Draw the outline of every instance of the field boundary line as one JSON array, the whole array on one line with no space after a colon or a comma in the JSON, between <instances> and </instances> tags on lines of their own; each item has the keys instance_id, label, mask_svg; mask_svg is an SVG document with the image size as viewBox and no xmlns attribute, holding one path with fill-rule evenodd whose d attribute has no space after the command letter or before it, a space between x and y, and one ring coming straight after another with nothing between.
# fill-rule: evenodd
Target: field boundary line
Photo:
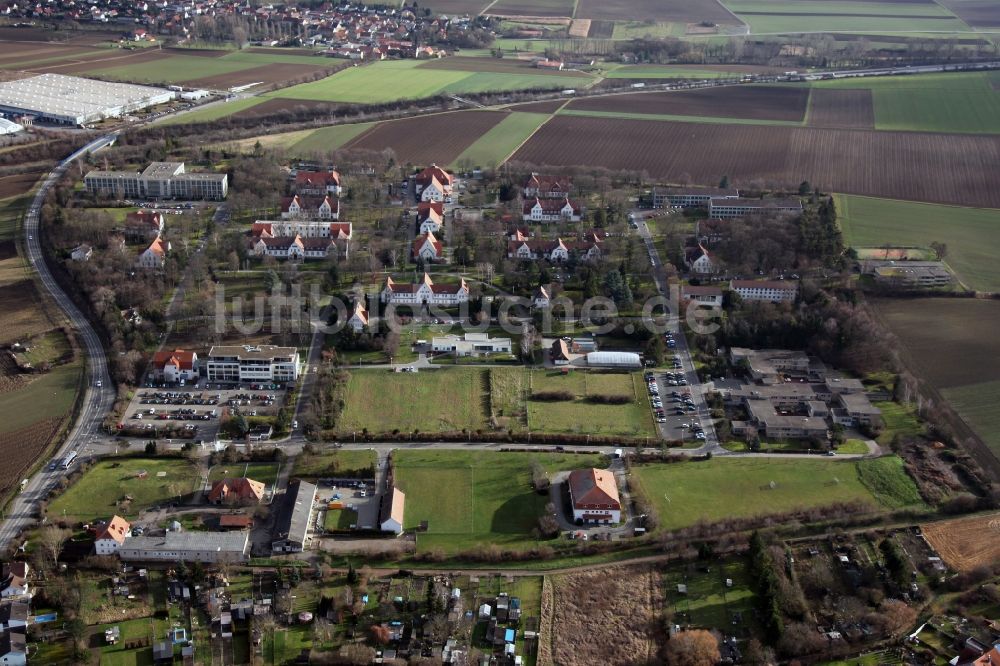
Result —
<instances>
[{"instance_id":1,"label":"field boundary line","mask_svg":"<svg viewBox=\"0 0 1000 666\"><path fill-rule=\"evenodd\" d=\"M501 160L497 164L498 167L506 163L515 154L543 127L555 117L555 113L551 114L540 124L523 140Z\"/></svg>"}]
</instances>

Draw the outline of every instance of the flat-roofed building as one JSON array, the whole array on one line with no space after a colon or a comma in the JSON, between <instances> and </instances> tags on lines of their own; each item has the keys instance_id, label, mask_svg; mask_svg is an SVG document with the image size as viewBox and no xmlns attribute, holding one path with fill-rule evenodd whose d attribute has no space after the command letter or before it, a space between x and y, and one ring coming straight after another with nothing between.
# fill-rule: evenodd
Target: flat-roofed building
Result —
<instances>
[{"instance_id":1,"label":"flat-roofed building","mask_svg":"<svg viewBox=\"0 0 1000 666\"><path fill-rule=\"evenodd\" d=\"M681 289L681 297L683 301L695 302L715 307L721 307L723 303L723 293L721 288L710 286L696 286L684 285Z\"/></svg>"},{"instance_id":2,"label":"flat-roofed building","mask_svg":"<svg viewBox=\"0 0 1000 666\"><path fill-rule=\"evenodd\" d=\"M476 356L484 354L501 353L512 353L512 342L510 338L491 338L487 333L467 333L463 336L449 335L432 338L432 351L439 353L451 353L457 356Z\"/></svg>"},{"instance_id":3,"label":"flat-roofed building","mask_svg":"<svg viewBox=\"0 0 1000 666\"><path fill-rule=\"evenodd\" d=\"M725 199L710 199L708 203L709 209L709 217L722 219L767 214L797 214L802 212L802 202L796 198L767 199L727 198Z\"/></svg>"},{"instance_id":4,"label":"flat-roofed building","mask_svg":"<svg viewBox=\"0 0 1000 666\"><path fill-rule=\"evenodd\" d=\"M790 280L757 281L753 280L731 280L730 289L739 295L745 301L781 302L793 302L798 294L798 282Z\"/></svg>"},{"instance_id":5,"label":"flat-roofed building","mask_svg":"<svg viewBox=\"0 0 1000 666\"><path fill-rule=\"evenodd\" d=\"M163 536L128 536L118 550L118 555L124 561L164 561L175 562L230 563L247 561L249 550L249 532L244 531L240 532L169 531Z\"/></svg>"},{"instance_id":6,"label":"flat-roofed building","mask_svg":"<svg viewBox=\"0 0 1000 666\"><path fill-rule=\"evenodd\" d=\"M713 200L739 199L739 191L734 188L691 188L669 187L654 187L652 194L654 208L707 206Z\"/></svg>"},{"instance_id":7,"label":"flat-roofed building","mask_svg":"<svg viewBox=\"0 0 1000 666\"><path fill-rule=\"evenodd\" d=\"M172 100L176 96L173 91L154 87L101 81L79 77L50 73L0 83L0 111L17 114L28 114L47 121L73 125L82 125L103 120L110 117L117 117Z\"/></svg>"},{"instance_id":8,"label":"flat-roofed building","mask_svg":"<svg viewBox=\"0 0 1000 666\"><path fill-rule=\"evenodd\" d=\"M218 381L236 382L241 381L264 381L291 382L297 379L299 371L299 354L297 348L271 345L243 346L215 346L211 348L205 361L207 379L211 382Z\"/></svg>"},{"instance_id":9,"label":"flat-roofed building","mask_svg":"<svg viewBox=\"0 0 1000 666\"><path fill-rule=\"evenodd\" d=\"M87 191L96 194L115 196L119 198L180 199L194 199L221 200L226 198L228 191L228 176L224 173L187 173L183 162L153 162L141 172L95 170L87 173L84 180Z\"/></svg>"},{"instance_id":10,"label":"flat-roofed building","mask_svg":"<svg viewBox=\"0 0 1000 666\"><path fill-rule=\"evenodd\" d=\"M952 283L953 277L942 262L906 261L866 261L863 267L863 272L873 276L876 283L903 288L930 288L947 286Z\"/></svg>"},{"instance_id":11,"label":"flat-roofed building","mask_svg":"<svg viewBox=\"0 0 1000 666\"><path fill-rule=\"evenodd\" d=\"M804 352L795 350L769 349L753 349L734 347L730 349L730 360L734 365L745 364L752 379L762 381L776 378L780 375L789 374L799 376L806 376L809 372L811 364L809 357Z\"/></svg>"}]
</instances>

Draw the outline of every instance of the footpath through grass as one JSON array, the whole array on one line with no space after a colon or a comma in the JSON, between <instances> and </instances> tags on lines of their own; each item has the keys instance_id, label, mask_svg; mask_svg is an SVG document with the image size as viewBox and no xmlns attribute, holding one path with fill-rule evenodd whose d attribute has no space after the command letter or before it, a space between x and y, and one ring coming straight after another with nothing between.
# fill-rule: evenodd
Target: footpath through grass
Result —
<instances>
[{"instance_id":1,"label":"footpath through grass","mask_svg":"<svg viewBox=\"0 0 1000 666\"><path fill-rule=\"evenodd\" d=\"M876 507L893 508L919 502L919 494L897 458L891 457L869 461L840 461L828 459L786 459L746 457L742 458L715 458L709 461L695 461L672 464L637 465L633 469L633 479L658 511L661 528L670 530L682 528L700 521L712 522L730 518L744 518L794 511L838 503L861 501ZM862 465L875 462L873 466L861 470Z\"/></svg>"},{"instance_id":2,"label":"footpath through grass","mask_svg":"<svg viewBox=\"0 0 1000 666\"><path fill-rule=\"evenodd\" d=\"M404 522L406 528L413 528L428 520L428 531L418 535L418 547L422 550L437 548L450 552L472 548L481 544L497 544L507 546L528 546L536 543L531 534L549 498L534 492L530 485L532 463L537 462L549 473L588 467L603 467L607 460L598 454L584 455L532 453L505 453L481 451L426 451L398 450L394 455L396 482L406 495Z\"/></svg>"},{"instance_id":3,"label":"footpath through grass","mask_svg":"<svg viewBox=\"0 0 1000 666\"><path fill-rule=\"evenodd\" d=\"M1000 263L995 258L1000 255L1000 210L969 208L849 195L835 195L837 212L846 245L854 247L881 247L885 245L900 247L927 247L934 241L947 244L946 262L953 268L964 283L974 289L1000 292Z\"/></svg>"}]
</instances>

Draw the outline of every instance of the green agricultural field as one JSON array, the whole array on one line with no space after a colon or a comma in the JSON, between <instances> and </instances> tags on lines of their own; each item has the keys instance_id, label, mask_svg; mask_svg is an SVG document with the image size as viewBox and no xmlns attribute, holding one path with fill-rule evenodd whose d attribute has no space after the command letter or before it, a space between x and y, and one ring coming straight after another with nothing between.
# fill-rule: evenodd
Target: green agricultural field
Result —
<instances>
[{"instance_id":1,"label":"green agricultural field","mask_svg":"<svg viewBox=\"0 0 1000 666\"><path fill-rule=\"evenodd\" d=\"M232 61L224 57L216 58L182 55L171 55L160 59L120 66L99 68L87 72L87 74L103 78L153 83L175 83L233 73L258 66L239 61Z\"/></svg>"},{"instance_id":2,"label":"green agricultural field","mask_svg":"<svg viewBox=\"0 0 1000 666\"><path fill-rule=\"evenodd\" d=\"M867 460L853 461L759 458L715 458L709 461L696 461L673 464L638 465L633 468L633 478L659 513L661 528L678 529L702 521L712 522L728 518L743 518L810 508L841 502L862 501L875 507L896 508L919 496L913 483L900 465ZM877 462L878 466L862 474L858 467L873 462ZM869 488L865 482L878 482L874 488Z\"/></svg>"},{"instance_id":3,"label":"green agricultural field","mask_svg":"<svg viewBox=\"0 0 1000 666\"><path fill-rule=\"evenodd\" d=\"M651 410L647 401L641 373L593 373L575 370L564 376L560 371L532 371L530 388L532 393L544 391L569 391L577 397L571 401L527 401L528 429L533 432L571 433L636 437L652 437L655 433ZM632 395L633 401L626 404L598 404L587 402L585 397L594 395Z\"/></svg>"},{"instance_id":4,"label":"green agricultural field","mask_svg":"<svg viewBox=\"0 0 1000 666\"><path fill-rule=\"evenodd\" d=\"M931 31L940 32L967 32L971 29L953 14L937 4L927 3L860 2L833 2L815 3L798 0L726 0L724 4L750 25L752 33L827 32L865 32L882 31L886 33Z\"/></svg>"},{"instance_id":5,"label":"green agricultural field","mask_svg":"<svg viewBox=\"0 0 1000 666\"><path fill-rule=\"evenodd\" d=\"M545 122L551 117L547 114L518 112L514 112L479 138L454 161L454 165L466 164L478 167L493 167L504 162L514 152Z\"/></svg>"},{"instance_id":6,"label":"green agricultural field","mask_svg":"<svg viewBox=\"0 0 1000 666\"><path fill-rule=\"evenodd\" d=\"M701 70L694 67L685 67L665 65L626 65L612 69L605 74L606 78L618 79L623 78L627 79L634 78L644 79L657 78L671 79L680 78L691 78L704 79L727 78L742 75L737 72L728 72L713 70Z\"/></svg>"},{"instance_id":7,"label":"green agricultural field","mask_svg":"<svg viewBox=\"0 0 1000 666\"><path fill-rule=\"evenodd\" d=\"M975 432L990 448L999 459L1000 457L1000 410L996 409L1000 398L1000 380L996 381L984 382L964 386L942 389L942 394Z\"/></svg>"},{"instance_id":8,"label":"green agricultural field","mask_svg":"<svg viewBox=\"0 0 1000 666\"><path fill-rule=\"evenodd\" d=\"M383 369L375 370L353 370L346 391L346 404L337 429L341 432L361 431L366 429L370 432L389 432L397 429L403 432L425 432L473 430L487 427L486 404L487 370L457 367L432 370L422 370L418 373L398 373Z\"/></svg>"},{"instance_id":9,"label":"green agricultural field","mask_svg":"<svg viewBox=\"0 0 1000 666\"><path fill-rule=\"evenodd\" d=\"M643 38L683 37L686 31L686 23L680 22L658 22L651 25L645 22L635 21L615 21L612 39L619 40L627 40Z\"/></svg>"},{"instance_id":10,"label":"green agricultural field","mask_svg":"<svg viewBox=\"0 0 1000 666\"><path fill-rule=\"evenodd\" d=\"M72 407L80 381L80 375L83 369L82 362L77 362L59 366L37 378L25 387L18 390L0 394L0 414L4 415L0 432L12 432L44 420L63 417Z\"/></svg>"},{"instance_id":11,"label":"green agricultural field","mask_svg":"<svg viewBox=\"0 0 1000 666\"><path fill-rule=\"evenodd\" d=\"M297 456L291 473L292 477L314 480L325 477L345 476L350 477L360 476L373 477L373 472L376 461L375 451L351 449L322 449L312 454L304 452Z\"/></svg>"},{"instance_id":12,"label":"green agricultural field","mask_svg":"<svg viewBox=\"0 0 1000 666\"><path fill-rule=\"evenodd\" d=\"M836 195L836 203L838 216L846 245L858 247L879 247L887 244L902 247L928 247L931 242L944 242L947 246L946 260L965 284L974 289L989 291L1000 291L1000 264L995 260L1000 252L1000 210L968 208L856 196Z\"/></svg>"},{"instance_id":13,"label":"green agricultural field","mask_svg":"<svg viewBox=\"0 0 1000 666\"><path fill-rule=\"evenodd\" d=\"M965 133L1000 133L1000 91L991 85L990 72L968 72L886 77L863 79L845 79L815 82L814 87L841 89L868 89L872 91L876 129L893 130ZM899 7L905 3L894 3Z\"/></svg>"},{"instance_id":14,"label":"green agricultural field","mask_svg":"<svg viewBox=\"0 0 1000 666\"><path fill-rule=\"evenodd\" d=\"M338 149L362 133L373 127L376 123L354 123L349 124L326 127L310 133L300 138L288 147L289 152L301 155L307 155L312 152L320 151L324 153Z\"/></svg>"},{"instance_id":15,"label":"green agricultural field","mask_svg":"<svg viewBox=\"0 0 1000 666\"><path fill-rule=\"evenodd\" d=\"M186 113L169 117L161 123L165 125L204 122L210 122L253 107L264 102L265 98L257 97L247 97L230 101L213 103L203 108L196 109Z\"/></svg>"},{"instance_id":16,"label":"green agricultural field","mask_svg":"<svg viewBox=\"0 0 1000 666\"><path fill-rule=\"evenodd\" d=\"M394 454L396 482L406 496L404 524L406 528L415 528L424 520L428 521L428 531L417 536L419 549L437 548L452 551L470 548L480 544L529 545L534 543L531 534L549 497L535 493L530 486L531 465L538 461L549 473L588 467L602 467L607 463L600 454L586 455L444 451L417 451L403 449Z\"/></svg>"},{"instance_id":17,"label":"green agricultural field","mask_svg":"<svg viewBox=\"0 0 1000 666\"><path fill-rule=\"evenodd\" d=\"M200 492L201 479L194 464L185 459L169 458L111 458L100 461L64 492L49 504L47 512L50 517L82 521L89 521L99 518L108 518L116 513L128 517L134 517L141 511L162 503L174 501L185 501L192 493ZM140 472L147 472L143 479L139 477Z\"/></svg>"}]
</instances>

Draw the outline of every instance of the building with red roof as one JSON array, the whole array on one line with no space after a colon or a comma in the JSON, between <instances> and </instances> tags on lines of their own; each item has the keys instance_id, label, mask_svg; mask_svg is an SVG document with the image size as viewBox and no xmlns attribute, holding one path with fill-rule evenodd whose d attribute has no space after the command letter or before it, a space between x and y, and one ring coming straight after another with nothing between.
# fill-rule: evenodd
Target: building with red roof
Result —
<instances>
[{"instance_id":1,"label":"building with red roof","mask_svg":"<svg viewBox=\"0 0 1000 666\"><path fill-rule=\"evenodd\" d=\"M243 477L241 478L225 478L214 483L208 495L208 502L215 504L231 503L240 504L255 504L260 502L263 497L265 489L265 483Z\"/></svg>"},{"instance_id":2,"label":"building with red roof","mask_svg":"<svg viewBox=\"0 0 1000 666\"><path fill-rule=\"evenodd\" d=\"M572 471L568 480L571 500L575 520L593 523L618 523L621 519L621 502L616 480L612 471L602 469L590 468Z\"/></svg>"},{"instance_id":3,"label":"building with red roof","mask_svg":"<svg viewBox=\"0 0 1000 666\"><path fill-rule=\"evenodd\" d=\"M152 362L153 374L156 379L168 382L174 382L195 380L199 374L199 361L196 352L179 349L169 351L162 351L155 353Z\"/></svg>"}]
</instances>

